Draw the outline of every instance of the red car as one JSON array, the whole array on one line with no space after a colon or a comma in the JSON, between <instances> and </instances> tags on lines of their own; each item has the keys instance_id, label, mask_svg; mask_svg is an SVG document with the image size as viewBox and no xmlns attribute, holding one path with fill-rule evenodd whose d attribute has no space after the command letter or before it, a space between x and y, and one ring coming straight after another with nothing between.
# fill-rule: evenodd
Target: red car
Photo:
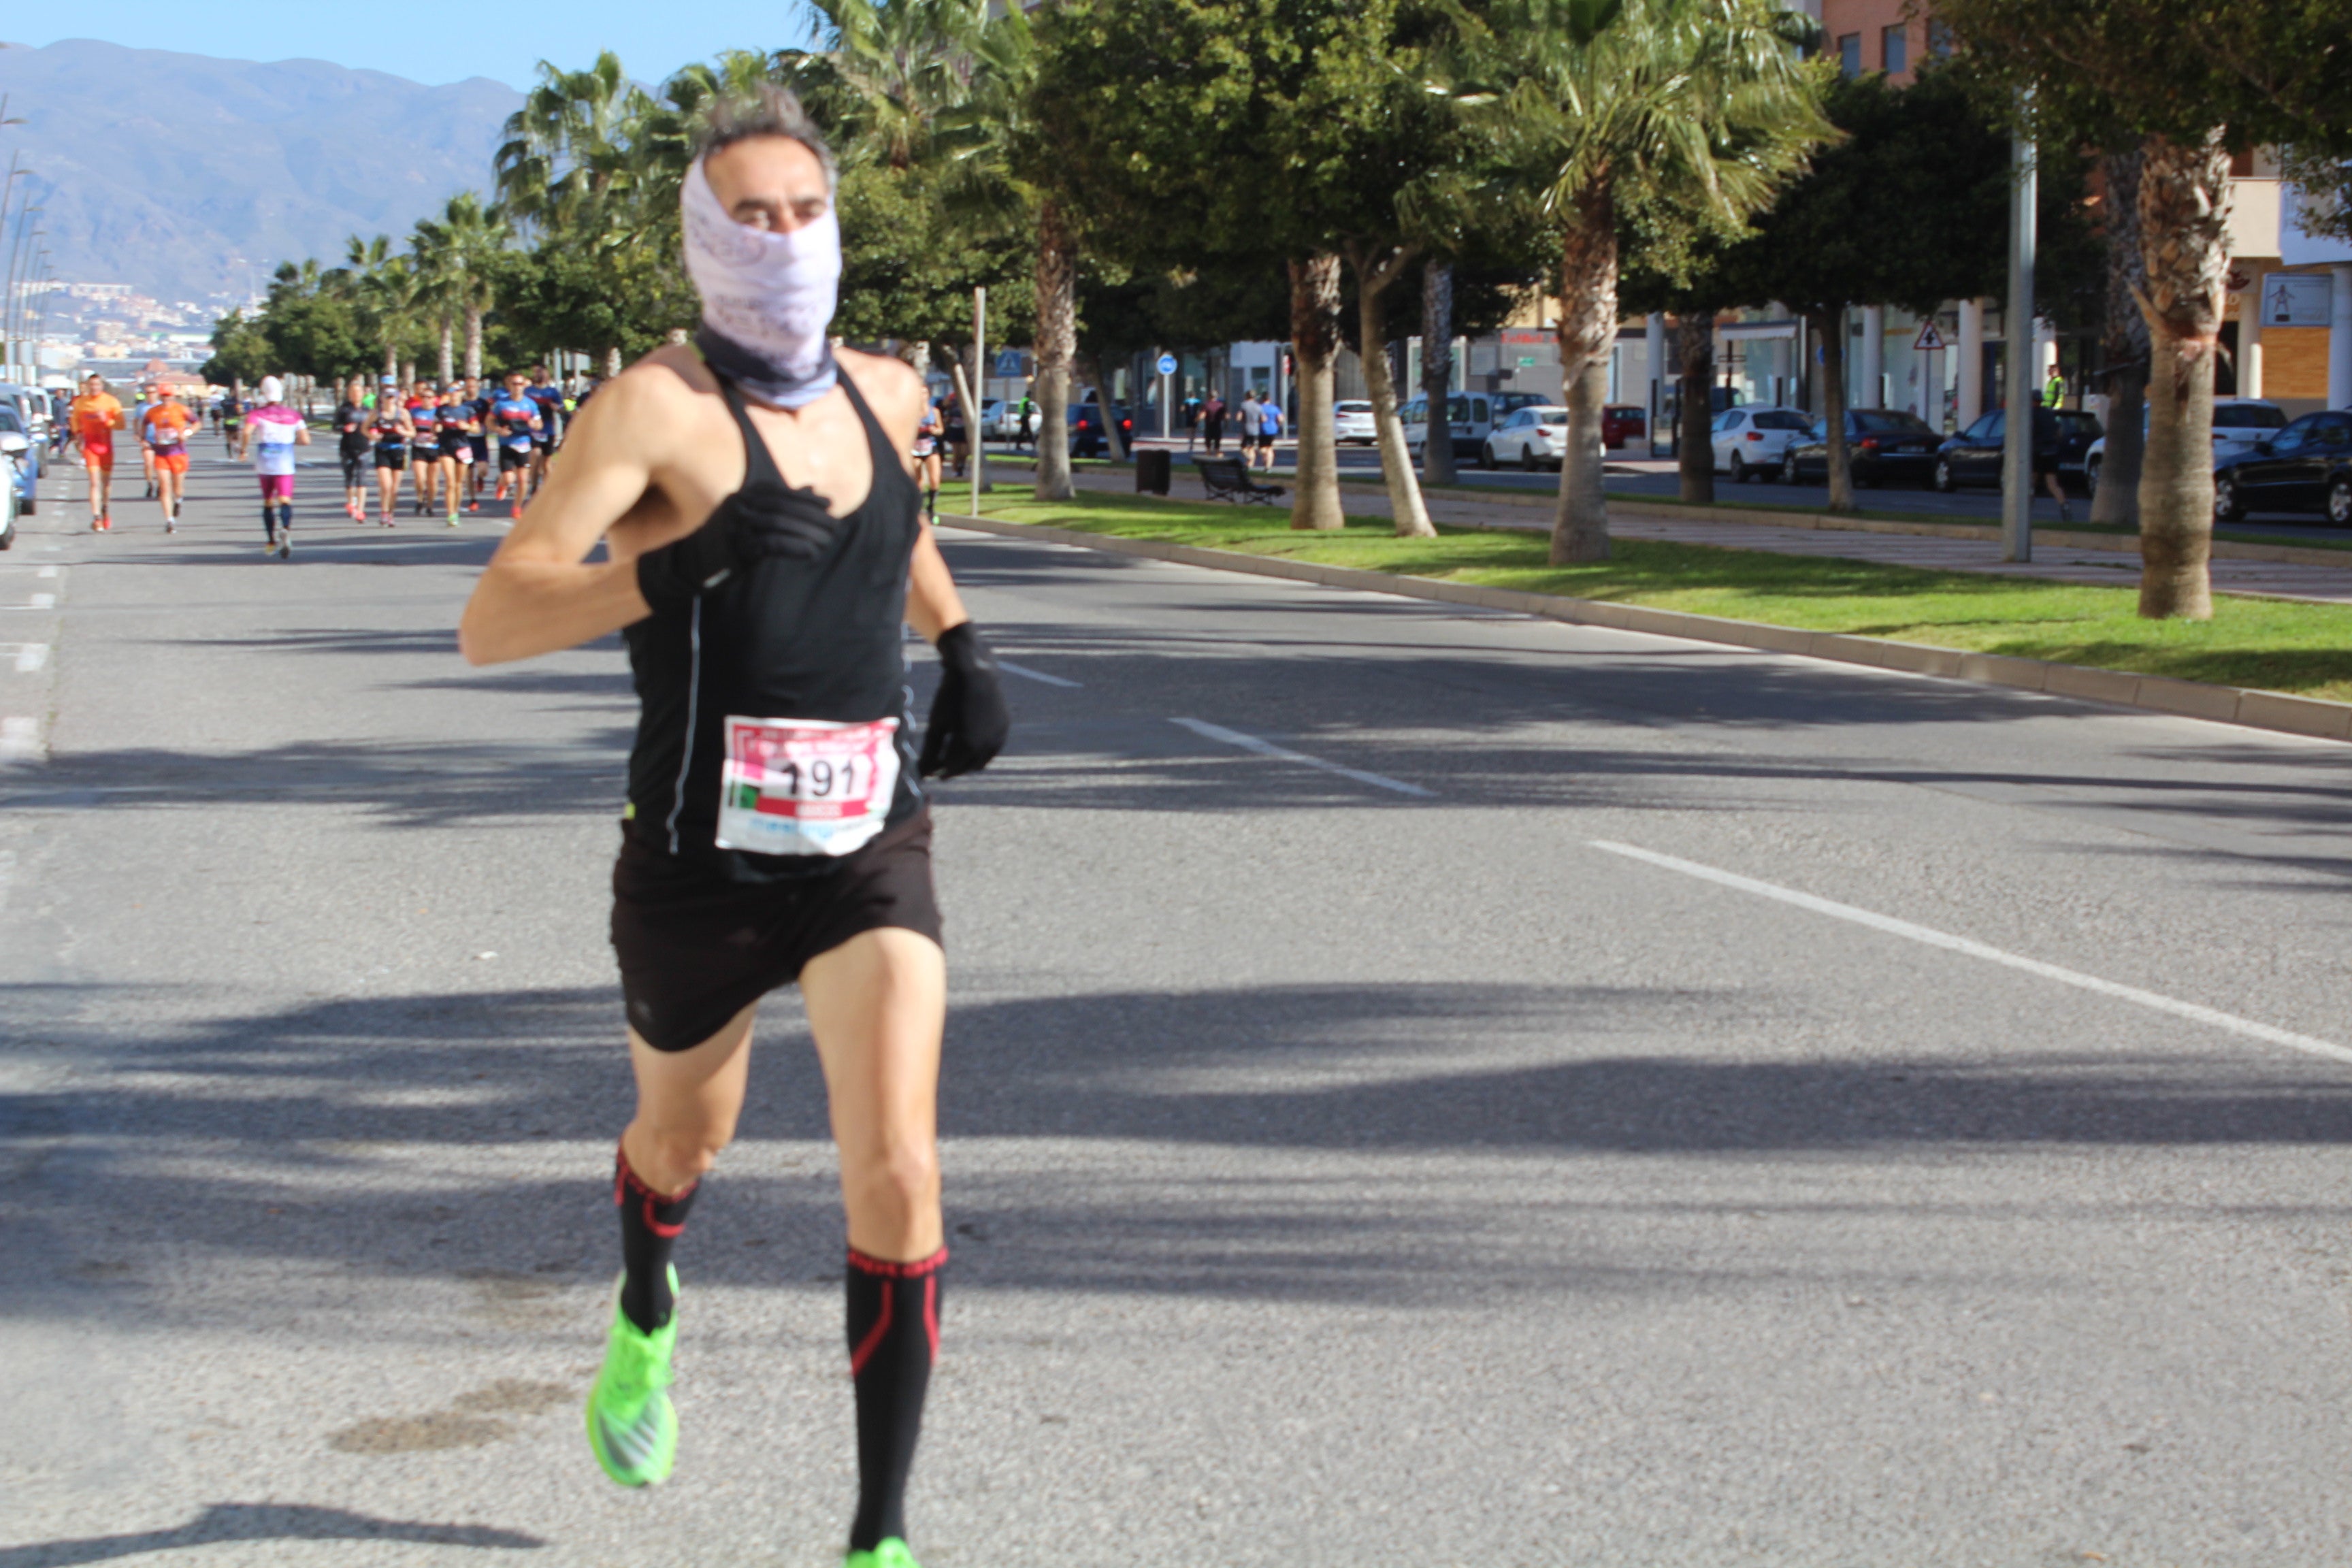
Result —
<instances>
[{"instance_id":1,"label":"red car","mask_svg":"<svg viewBox=\"0 0 2352 1568\"><path fill-rule=\"evenodd\" d=\"M1604 405L1602 423L1604 448L1618 448L1643 437L1646 424L1645 410L1640 405Z\"/></svg>"}]
</instances>

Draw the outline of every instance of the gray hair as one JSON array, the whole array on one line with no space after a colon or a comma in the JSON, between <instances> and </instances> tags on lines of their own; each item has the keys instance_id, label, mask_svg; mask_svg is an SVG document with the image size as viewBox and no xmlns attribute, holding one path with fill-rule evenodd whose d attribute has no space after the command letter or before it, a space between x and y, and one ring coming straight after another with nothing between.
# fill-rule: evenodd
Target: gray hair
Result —
<instances>
[{"instance_id":1,"label":"gray hair","mask_svg":"<svg viewBox=\"0 0 2352 1568\"><path fill-rule=\"evenodd\" d=\"M781 137L799 142L816 157L824 172L829 195L837 187L837 163L823 133L793 92L772 83L761 83L748 91L725 93L719 99L707 118L696 151L700 159L737 142L762 136Z\"/></svg>"}]
</instances>

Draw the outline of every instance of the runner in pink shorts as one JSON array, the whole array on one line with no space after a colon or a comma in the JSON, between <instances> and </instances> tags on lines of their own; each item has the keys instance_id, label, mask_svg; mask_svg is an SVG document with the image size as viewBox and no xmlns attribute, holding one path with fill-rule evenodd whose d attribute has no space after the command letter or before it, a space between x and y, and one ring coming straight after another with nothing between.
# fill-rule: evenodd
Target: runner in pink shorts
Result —
<instances>
[{"instance_id":1,"label":"runner in pink shorts","mask_svg":"<svg viewBox=\"0 0 2352 1568\"><path fill-rule=\"evenodd\" d=\"M260 405L248 412L244 433L244 451L253 458L259 481L266 535L265 553L274 553L281 559L290 558L296 447L310 444L310 433L300 415L282 403L282 384L277 377L266 377L259 385Z\"/></svg>"}]
</instances>

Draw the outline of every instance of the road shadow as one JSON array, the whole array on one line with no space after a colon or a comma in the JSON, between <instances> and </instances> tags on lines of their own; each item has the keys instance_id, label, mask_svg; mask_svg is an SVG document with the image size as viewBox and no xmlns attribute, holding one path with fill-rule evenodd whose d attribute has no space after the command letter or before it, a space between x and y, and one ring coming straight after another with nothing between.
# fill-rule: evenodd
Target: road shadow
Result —
<instances>
[{"instance_id":1,"label":"road shadow","mask_svg":"<svg viewBox=\"0 0 2352 1568\"><path fill-rule=\"evenodd\" d=\"M548 1545L542 1538L518 1531L485 1526L423 1523L381 1519L340 1509L295 1504L219 1503L208 1506L199 1517L178 1528L0 1547L0 1568L62 1568L107 1562L143 1553L236 1542L384 1542L498 1550L530 1550Z\"/></svg>"},{"instance_id":2,"label":"road shadow","mask_svg":"<svg viewBox=\"0 0 2352 1568\"><path fill-rule=\"evenodd\" d=\"M1444 1304L1471 1259L1492 1283L1616 1291L1662 1290L1686 1278L1689 1259L1619 1245L1615 1256L1568 1257L1547 1246L1485 1257L1496 1182L1555 1213L1624 1201L1588 1190L1591 1160L1861 1163L1872 1169L2078 1149L2319 1146L2352 1143L2352 1077L2301 1061L2138 1049L2136 1020L2113 1020L2112 1055L2019 1040L1997 1065L1890 1046L1867 1058L1813 1059L1739 1039L1738 1058L1651 1048L1655 1040L1808 1032L1773 996L1653 988L1390 984L1244 987L968 1001L951 1008L942 1111L962 1287ZM163 1038L90 1026L58 1041L95 1086L0 1098L0 1138L21 1146L69 1127L79 1154L52 1156L40 1205L24 1211L17 1246L53 1248L70 1288L0 1284L11 1310L47 1315L107 1299L127 1311L159 1312L138 1284L145 1241L204 1254L334 1264L362 1279L457 1280L499 1310L609 1275L609 1145L629 1104L613 993L578 988L317 1003L270 1014L217 1018ZM741 1136L776 1149L724 1163L697 1218L696 1278L754 1289L833 1279L841 1245L820 1078L791 998L775 998L763 1023ZM1887 1212L1924 1219L1983 1204L1981 1186L1963 1183L1933 1202L1888 1198ZM1003 1161L957 1174L956 1144L1103 1151ZM570 1175L546 1175L549 1141L592 1149ZM461 1200L443 1170L459 1155L476 1174ZM1496 1158L1517 1162L1512 1177L1475 1175Z\"/></svg>"}]
</instances>

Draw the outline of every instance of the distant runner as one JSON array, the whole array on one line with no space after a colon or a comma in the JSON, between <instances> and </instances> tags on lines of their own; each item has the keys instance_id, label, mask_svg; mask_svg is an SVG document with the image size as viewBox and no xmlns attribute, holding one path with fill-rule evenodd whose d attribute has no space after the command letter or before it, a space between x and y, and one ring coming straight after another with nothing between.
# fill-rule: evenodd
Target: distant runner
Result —
<instances>
[{"instance_id":1,"label":"distant runner","mask_svg":"<svg viewBox=\"0 0 2352 1568\"><path fill-rule=\"evenodd\" d=\"M191 432L198 428L196 418L179 400L169 385L161 388L157 400L150 405L142 424L141 437L147 450L168 533L175 532L189 461L187 443Z\"/></svg>"},{"instance_id":2,"label":"distant runner","mask_svg":"<svg viewBox=\"0 0 2352 1568\"><path fill-rule=\"evenodd\" d=\"M459 527L460 494L471 466L474 432L478 426L471 406L454 381L445 387L435 413L439 446L437 467L440 486L446 498L446 526L452 528Z\"/></svg>"},{"instance_id":3,"label":"distant runner","mask_svg":"<svg viewBox=\"0 0 2352 1568\"><path fill-rule=\"evenodd\" d=\"M89 480L92 531L110 531L110 485L114 454L114 434L126 426L122 405L108 392L103 378L93 373L85 379L83 395L74 399L68 410L74 442L79 448Z\"/></svg>"},{"instance_id":4,"label":"distant runner","mask_svg":"<svg viewBox=\"0 0 2352 1568\"><path fill-rule=\"evenodd\" d=\"M553 452L560 445L568 417L562 392L551 383L545 364L533 365L531 382L525 394L538 409L541 425L533 445L532 488L534 491L545 483L548 467Z\"/></svg>"},{"instance_id":5,"label":"distant runner","mask_svg":"<svg viewBox=\"0 0 2352 1568\"><path fill-rule=\"evenodd\" d=\"M438 397L431 382L418 382L411 391L405 405L411 424L410 457L415 490L414 512L419 516L431 516L441 470L441 448L437 417Z\"/></svg>"},{"instance_id":6,"label":"distant runner","mask_svg":"<svg viewBox=\"0 0 2352 1568\"><path fill-rule=\"evenodd\" d=\"M265 377L258 386L259 404L248 413L245 450L252 454L260 487L266 537L265 554L274 551L280 559L290 558L296 447L310 445L310 433L301 416L282 403L282 384L277 377Z\"/></svg>"},{"instance_id":7,"label":"distant runner","mask_svg":"<svg viewBox=\"0 0 2352 1568\"><path fill-rule=\"evenodd\" d=\"M922 490L924 513L935 520L937 496L941 481L942 460L939 450L943 424L937 400L927 395L911 451L918 485Z\"/></svg>"},{"instance_id":8,"label":"distant runner","mask_svg":"<svg viewBox=\"0 0 2352 1568\"><path fill-rule=\"evenodd\" d=\"M505 394L490 403L487 423L498 447L499 478L494 500L507 500L510 482L514 491L510 515L519 518L531 490L534 437L542 431L539 405L529 396L527 377L518 371L505 377Z\"/></svg>"},{"instance_id":9,"label":"distant runner","mask_svg":"<svg viewBox=\"0 0 2352 1568\"><path fill-rule=\"evenodd\" d=\"M403 470L406 467L412 428L394 378L387 375L381 380L374 408L368 423L380 503L380 523L384 528L395 527L394 514Z\"/></svg>"},{"instance_id":10,"label":"distant runner","mask_svg":"<svg viewBox=\"0 0 2352 1568\"><path fill-rule=\"evenodd\" d=\"M132 408L127 427L139 441L142 455L143 499L154 499L157 493L156 474L152 450L149 446L145 435L147 416L156 398L156 388L151 384L140 387L138 399Z\"/></svg>"},{"instance_id":11,"label":"distant runner","mask_svg":"<svg viewBox=\"0 0 2352 1568\"><path fill-rule=\"evenodd\" d=\"M335 415L339 454L347 514L355 524L365 522L366 488L364 477L370 468L371 415L366 404L367 393L364 378L355 376L348 384Z\"/></svg>"},{"instance_id":12,"label":"distant runner","mask_svg":"<svg viewBox=\"0 0 2352 1568\"><path fill-rule=\"evenodd\" d=\"M946 1264L934 1126L946 976L931 872L929 801L917 779L983 768L1004 744L1009 722L995 668L919 515L908 459L925 390L903 361L827 346L841 265L829 153L794 99L771 87L749 102L722 100L683 184L684 253L705 317L694 344L660 348L598 390L542 490L479 579L460 626L461 648L476 665L535 657L624 630L642 705L612 910L637 1100L614 1168L623 1267L603 1366L588 1399L588 1439L599 1465L620 1485L649 1486L672 1471L678 1426L667 1389L678 1328L673 1247L743 1104L754 1016L766 993L798 981L824 1075L846 1220L845 1313L860 1486L846 1568L910 1568L904 1498L939 1338ZM935 642L943 673L918 754L910 731L901 622Z\"/></svg>"},{"instance_id":13,"label":"distant runner","mask_svg":"<svg viewBox=\"0 0 2352 1568\"><path fill-rule=\"evenodd\" d=\"M224 436L226 450L232 458L236 458L241 449L245 408L233 388L222 397L218 409L220 427Z\"/></svg>"}]
</instances>

